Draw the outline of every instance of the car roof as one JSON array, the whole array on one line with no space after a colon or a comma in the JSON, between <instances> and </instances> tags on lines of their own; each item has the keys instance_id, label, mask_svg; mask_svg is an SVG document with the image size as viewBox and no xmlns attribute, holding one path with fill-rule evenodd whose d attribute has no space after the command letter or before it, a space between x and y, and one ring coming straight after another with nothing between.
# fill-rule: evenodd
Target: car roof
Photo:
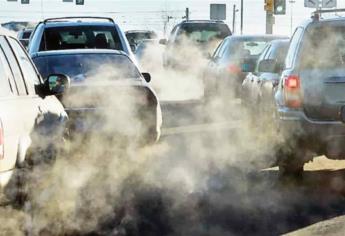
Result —
<instances>
[{"instance_id":1,"label":"car roof","mask_svg":"<svg viewBox=\"0 0 345 236\"><path fill-rule=\"evenodd\" d=\"M218 20L190 20L186 21L183 21L178 24L196 24L200 23L201 24L209 23L213 24L211 23L216 24L226 24L222 21Z\"/></svg>"},{"instance_id":2,"label":"car roof","mask_svg":"<svg viewBox=\"0 0 345 236\"><path fill-rule=\"evenodd\" d=\"M9 30L5 28L0 26L0 35L5 36L9 36L16 37L15 32Z\"/></svg>"},{"instance_id":3,"label":"car roof","mask_svg":"<svg viewBox=\"0 0 345 236\"><path fill-rule=\"evenodd\" d=\"M152 30L129 30L125 32L126 34L129 33L156 33Z\"/></svg>"},{"instance_id":4,"label":"car roof","mask_svg":"<svg viewBox=\"0 0 345 236\"><path fill-rule=\"evenodd\" d=\"M83 21L51 21L53 22L48 22L44 23L46 28L62 27L79 26L114 26L114 23L110 22L92 21L87 22Z\"/></svg>"},{"instance_id":5,"label":"car roof","mask_svg":"<svg viewBox=\"0 0 345 236\"><path fill-rule=\"evenodd\" d=\"M121 56L125 56L128 57L128 55L122 51L110 49L70 49L66 50L61 50L41 51L33 54L32 56L33 58L37 57L46 56L68 55L87 54L113 54Z\"/></svg>"},{"instance_id":6,"label":"car roof","mask_svg":"<svg viewBox=\"0 0 345 236\"><path fill-rule=\"evenodd\" d=\"M345 24L345 17L328 17L330 18L325 18L315 19L311 18L302 22L299 26L300 27L306 28L312 25L317 25L325 23L332 23L339 24L337 23Z\"/></svg>"},{"instance_id":7,"label":"car roof","mask_svg":"<svg viewBox=\"0 0 345 236\"><path fill-rule=\"evenodd\" d=\"M277 39L288 39L290 38L286 36L274 35L268 35L262 34L264 35L233 35L226 37L233 40L244 41L248 40L252 40L259 39L257 40L264 39L272 40Z\"/></svg>"}]
</instances>

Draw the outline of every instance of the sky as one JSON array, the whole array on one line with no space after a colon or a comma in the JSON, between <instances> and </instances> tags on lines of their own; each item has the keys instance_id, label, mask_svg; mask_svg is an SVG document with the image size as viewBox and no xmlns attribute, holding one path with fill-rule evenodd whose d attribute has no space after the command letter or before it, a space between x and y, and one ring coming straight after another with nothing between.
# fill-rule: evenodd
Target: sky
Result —
<instances>
[{"instance_id":1,"label":"sky","mask_svg":"<svg viewBox=\"0 0 345 236\"><path fill-rule=\"evenodd\" d=\"M23 5L19 2L7 2L7 0L0 0L0 22L5 22L10 20L21 21L38 21L44 18L61 16L82 15L108 16L113 17L124 30L133 29L152 29L163 34L167 16L174 17L166 24L167 28L165 32L169 32L174 25L181 21L185 13L185 8L189 7L191 14L191 19L209 19L209 5L212 3L223 3L227 4L227 19L226 21L232 30L232 13L234 3L239 10L240 6L240 0L140 0L85 0L85 5L81 6L77 6L74 2L68 3L61 0L30 0L30 5ZM309 18L313 9L304 8L304 0L295 0L295 3L291 4L287 0L287 11L285 16L275 16L274 34L290 35L294 28L302 21ZM264 0L244 0L244 33L251 34L261 34L265 33L265 21ZM237 11L235 32L240 33L240 12ZM345 0L338 0L338 8L345 7Z\"/></svg>"}]
</instances>

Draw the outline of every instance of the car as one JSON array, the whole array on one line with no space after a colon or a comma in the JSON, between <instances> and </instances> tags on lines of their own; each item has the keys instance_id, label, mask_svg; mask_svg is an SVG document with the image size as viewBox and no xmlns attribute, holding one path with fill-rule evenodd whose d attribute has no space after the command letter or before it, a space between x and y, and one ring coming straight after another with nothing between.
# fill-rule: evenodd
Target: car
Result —
<instances>
[{"instance_id":1,"label":"car","mask_svg":"<svg viewBox=\"0 0 345 236\"><path fill-rule=\"evenodd\" d=\"M171 32L168 40L164 39L159 40L161 44L166 45L166 49L163 55L163 66L167 68L178 68L187 69L191 66L185 61L197 61L206 58L209 53L213 51L222 40L232 34L227 24L222 21L204 20L186 20L176 25Z\"/></svg>"},{"instance_id":2,"label":"car","mask_svg":"<svg viewBox=\"0 0 345 236\"><path fill-rule=\"evenodd\" d=\"M276 39L286 39L288 37L272 35L241 35L239 36L230 36L224 39L224 40L218 47L210 58L209 62L203 74L204 92L205 100L208 101L215 96L220 96L225 95L235 97L241 97L242 84L244 79L249 72L253 72L255 69L256 63L261 54L269 42Z\"/></svg>"},{"instance_id":3,"label":"car","mask_svg":"<svg viewBox=\"0 0 345 236\"><path fill-rule=\"evenodd\" d=\"M91 49L95 48L120 50L128 54L131 59L135 62L135 58L132 52L129 44L124 34L118 25L112 18L100 17L62 17L60 18L54 18L46 19L38 24L32 33L32 37L28 46L28 51L30 55L42 51L58 50L77 49Z\"/></svg>"},{"instance_id":4,"label":"car","mask_svg":"<svg viewBox=\"0 0 345 236\"><path fill-rule=\"evenodd\" d=\"M20 192L18 188L12 188L11 183L21 182L23 179L22 175L16 175L25 167L34 165L40 162L49 161L57 157L55 154L63 143L68 116L59 100L54 95L62 94L69 85L69 77L59 74L48 75L45 83L21 44L11 34L4 30L0 29L0 126L0 195L5 196L14 201Z\"/></svg>"},{"instance_id":5,"label":"car","mask_svg":"<svg viewBox=\"0 0 345 236\"><path fill-rule=\"evenodd\" d=\"M153 47L158 46L158 42L156 40L148 39L146 40L144 40L138 44L137 49L136 47L135 55L138 61L140 61L144 56L147 52L148 49Z\"/></svg>"},{"instance_id":6,"label":"car","mask_svg":"<svg viewBox=\"0 0 345 236\"><path fill-rule=\"evenodd\" d=\"M268 44L260 56L257 62L255 70L247 75L242 84L241 98L246 105L256 111L257 114L261 113L264 115L272 116L271 115L275 106L274 99L275 91L280 79L281 73L284 67L284 63L288 48L289 44L289 39L283 40L274 40L269 43Z\"/></svg>"},{"instance_id":7,"label":"car","mask_svg":"<svg viewBox=\"0 0 345 236\"><path fill-rule=\"evenodd\" d=\"M344 111L345 99L345 53L344 49L345 41L345 17L320 19L319 15L321 11L317 11L313 18L304 22L297 27L292 37L285 62L285 66L275 95L276 111L276 117L279 129L285 140L280 150L278 162L280 174L285 175L300 176L303 172L304 164L318 155L324 155L331 159L344 159L345 155L344 143L345 139Z\"/></svg>"},{"instance_id":8,"label":"car","mask_svg":"<svg viewBox=\"0 0 345 236\"><path fill-rule=\"evenodd\" d=\"M17 38L22 44L26 49L29 43L29 40L33 30L31 29L23 29L18 32Z\"/></svg>"},{"instance_id":9,"label":"car","mask_svg":"<svg viewBox=\"0 0 345 236\"><path fill-rule=\"evenodd\" d=\"M158 35L153 31L149 30L130 30L125 32L126 37L132 49L133 53L135 52L138 45L145 40L151 40L158 39Z\"/></svg>"},{"instance_id":10,"label":"car","mask_svg":"<svg viewBox=\"0 0 345 236\"><path fill-rule=\"evenodd\" d=\"M70 118L69 129L71 134L79 133L87 135L91 133L106 133L112 136L118 134L124 137L129 137L133 140L138 140L137 143L148 144L155 143L159 139L161 131L162 119L161 109L159 100L154 91L148 83L151 79L149 73L140 73L138 69L125 52L106 49L72 49L70 50L46 51L34 53L32 58L38 69L44 77L52 73L60 73L67 74L71 79L71 86L61 99Z\"/></svg>"}]
</instances>

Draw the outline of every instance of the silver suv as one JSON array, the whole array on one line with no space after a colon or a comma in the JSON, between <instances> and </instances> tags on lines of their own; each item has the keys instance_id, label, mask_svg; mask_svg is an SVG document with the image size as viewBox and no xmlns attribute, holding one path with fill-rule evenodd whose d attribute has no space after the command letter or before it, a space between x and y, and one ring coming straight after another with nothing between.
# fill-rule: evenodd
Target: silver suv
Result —
<instances>
[{"instance_id":1,"label":"silver suv","mask_svg":"<svg viewBox=\"0 0 345 236\"><path fill-rule=\"evenodd\" d=\"M311 160L315 155L324 155L332 159L345 159L345 126L342 121L344 116L343 109L345 103L345 18L321 19L317 17L320 12L316 12L314 17L296 28L291 40L285 63L285 68L282 73L275 97L277 108L277 118L280 130L285 136L286 141L279 156L279 166L281 174L302 174L304 163Z\"/></svg>"},{"instance_id":2,"label":"silver suv","mask_svg":"<svg viewBox=\"0 0 345 236\"><path fill-rule=\"evenodd\" d=\"M62 18L55 18L47 19L39 23L32 34L28 48L28 51L31 56L36 53L42 51L74 49L91 49L95 48L102 49L113 49L123 51L135 62L135 59L125 35L117 24L111 18L95 17L66 17Z\"/></svg>"},{"instance_id":3,"label":"silver suv","mask_svg":"<svg viewBox=\"0 0 345 236\"><path fill-rule=\"evenodd\" d=\"M57 146L62 143L66 122L68 117L62 105L56 97L51 95L60 95L69 84L69 78L63 75L50 75L46 81L44 82L23 47L15 38L0 29L0 202L5 191L14 178L15 174L25 166L37 163L36 161L44 161L43 158L52 159L55 155ZM18 179L14 181L18 183Z\"/></svg>"}]
</instances>

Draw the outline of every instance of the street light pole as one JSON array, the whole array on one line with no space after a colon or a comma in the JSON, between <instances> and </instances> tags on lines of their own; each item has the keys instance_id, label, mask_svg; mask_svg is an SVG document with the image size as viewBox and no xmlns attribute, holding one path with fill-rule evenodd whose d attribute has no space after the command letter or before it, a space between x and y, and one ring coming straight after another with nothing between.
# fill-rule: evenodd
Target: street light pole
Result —
<instances>
[{"instance_id":1,"label":"street light pole","mask_svg":"<svg viewBox=\"0 0 345 236\"><path fill-rule=\"evenodd\" d=\"M293 4L297 1L293 0L289 0L290 6L290 35L292 35L293 27Z\"/></svg>"},{"instance_id":2,"label":"street light pole","mask_svg":"<svg viewBox=\"0 0 345 236\"><path fill-rule=\"evenodd\" d=\"M44 13L43 4L43 0L41 0L41 19L44 20Z\"/></svg>"},{"instance_id":3,"label":"street light pole","mask_svg":"<svg viewBox=\"0 0 345 236\"><path fill-rule=\"evenodd\" d=\"M241 26L240 24L241 36L243 33L243 11L244 5L243 4L243 0L241 0Z\"/></svg>"}]
</instances>

